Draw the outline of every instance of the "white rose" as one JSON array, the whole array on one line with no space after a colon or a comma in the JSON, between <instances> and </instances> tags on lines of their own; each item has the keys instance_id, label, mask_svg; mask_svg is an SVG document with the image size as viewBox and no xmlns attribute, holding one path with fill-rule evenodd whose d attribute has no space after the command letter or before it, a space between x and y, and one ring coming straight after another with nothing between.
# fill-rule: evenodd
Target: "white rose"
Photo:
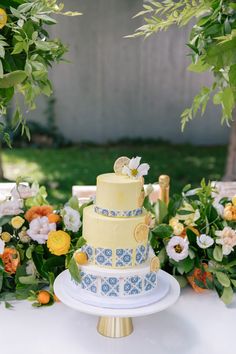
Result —
<instances>
[{"instance_id":1,"label":"white rose","mask_svg":"<svg viewBox=\"0 0 236 354\"><path fill-rule=\"evenodd\" d=\"M4 216L11 215L17 215L21 213L23 213L22 206L23 208L23 201L20 199L8 199L10 200L6 200L1 203L0 204L0 218Z\"/></svg>"},{"instance_id":2,"label":"white rose","mask_svg":"<svg viewBox=\"0 0 236 354\"><path fill-rule=\"evenodd\" d=\"M39 217L32 220L29 225L29 229L27 230L27 234L32 240L36 241L40 244L44 244L47 241L49 232L51 231L55 231L56 229L56 224L54 223L49 223L48 219L45 215L44 217Z\"/></svg>"},{"instance_id":3,"label":"white rose","mask_svg":"<svg viewBox=\"0 0 236 354\"><path fill-rule=\"evenodd\" d=\"M65 206L62 212L63 219L65 226L68 231L77 232L79 229L81 225L80 215L78 211L74 209L69 206Z\"/></svg>"}]
</instances>

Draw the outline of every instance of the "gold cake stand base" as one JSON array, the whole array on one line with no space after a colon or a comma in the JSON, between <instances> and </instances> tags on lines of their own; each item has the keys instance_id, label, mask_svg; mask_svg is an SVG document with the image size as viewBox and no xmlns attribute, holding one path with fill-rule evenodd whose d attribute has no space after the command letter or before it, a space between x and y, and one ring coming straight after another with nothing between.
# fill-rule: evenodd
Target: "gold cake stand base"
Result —
<instances>
[{"instance_id":1,"label":"gold cake stand base","mask_svg":"<svg viewBox=\"0 0 236 354\"><path fill-rule=\"evenodd\" d=\"M119 317L99 317L97 328L98 333L99 333L104 336L112 338L119 338L124 337L130 335L133 331L133 327L132 318L128 317L123 317L125 318Z\"/></svg>"}]
</instances>

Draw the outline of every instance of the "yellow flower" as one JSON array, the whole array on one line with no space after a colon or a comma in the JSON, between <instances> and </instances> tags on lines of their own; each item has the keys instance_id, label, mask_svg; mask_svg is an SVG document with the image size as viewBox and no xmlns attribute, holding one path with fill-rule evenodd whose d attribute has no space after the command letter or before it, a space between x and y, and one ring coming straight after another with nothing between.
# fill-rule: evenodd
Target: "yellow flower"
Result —
<instances>
[{"instance_id":1,"label":"yellow flower","mask_svg":"<svg viewBox=\"0 0 236 354\"><path fill-rule=\"evenodd\" d=\"M18 216L16 216L11 219L11 223L13 227L13 228L18 229L20 229L24 223L25 221L22 217Z\"/></svg>"},{"instance_id":2,"label":"yellow flower","mask_svg":"<svg viewBox=\"0 0 236 354\"><path fill-rule=\"evenodd\" d=\"M0 29L1 29L6 25L7 21L7 15L4 9L0 8Z\"/></svg>"},{"instance_id":3,"label":"yellow flower","mask_svg":"<svg viewBox=\"0 0 236 354\"><path fill-rule=\"evenodd\" d=\"M236 196L235 194L232 198L232 203L235 207L236 205Z\"/></svg>"},{"instance_id":4,"label":"yellow flower","mask_svg":"<svg viewBox=\"0 0 236 354\"><path fill-rule=\"evenodd\" d=\"M5 242L9 242L11 238L11 234L7 232L3 232L1 235L1 239Z\"/></svg>"},{"instance_id":5,"label":"yellow flower","mask_svg":"<svg viewBox=\"0 0 236 354\"><path fill-rule=\"evenodd\" d=\"M71 239L69 234L63 231L59 230L60 231L50 231L48 235L47 246L52 254L56 255L58 256L67 254L69 250L70 246Z\"/></svg>"}]
</instances>

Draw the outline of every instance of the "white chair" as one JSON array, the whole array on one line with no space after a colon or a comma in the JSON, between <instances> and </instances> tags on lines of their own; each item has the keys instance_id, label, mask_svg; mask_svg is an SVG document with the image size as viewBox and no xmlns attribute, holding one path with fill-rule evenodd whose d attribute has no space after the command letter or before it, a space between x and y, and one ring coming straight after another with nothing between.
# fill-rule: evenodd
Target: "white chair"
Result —
<instances>
[{"instance_id":1,"label":"white chair","mask_svg":"<svg viewBox=\"0 0 236 354\"><path fill-rule=\"evenodd\" d=\"M232 198L235 194L236 196L236 182L223 182L213 181L212 184L212 186L216 188L218 191L218 193L214 194L216 201L219 201L221 198L226 197Z\"/></svg>"}]
</instances>

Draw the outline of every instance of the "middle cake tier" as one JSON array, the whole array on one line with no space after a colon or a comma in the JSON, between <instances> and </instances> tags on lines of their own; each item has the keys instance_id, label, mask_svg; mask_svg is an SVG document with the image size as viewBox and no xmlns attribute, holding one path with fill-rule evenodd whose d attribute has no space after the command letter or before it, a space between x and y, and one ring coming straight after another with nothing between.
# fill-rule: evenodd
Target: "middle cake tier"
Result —
<instances>
[{"instance_id":1,"label":"middle cake tier","mask_svg":"<svg viewBox=\"0 0 236 354\"><path fill-rule=\"evenodd\" d=\"M102 266L115 268L126 267L131 267L137 264L140 264L146 261L148 253L148 238L149 228L147 224L147 213L144 211L142 215L134 217L127 218L107 217L99 214L94 211L94 206L85 207L83 217L83 236L87 242L83 249L87 254L89 262Z\"/></svg>"}]
</instances>

